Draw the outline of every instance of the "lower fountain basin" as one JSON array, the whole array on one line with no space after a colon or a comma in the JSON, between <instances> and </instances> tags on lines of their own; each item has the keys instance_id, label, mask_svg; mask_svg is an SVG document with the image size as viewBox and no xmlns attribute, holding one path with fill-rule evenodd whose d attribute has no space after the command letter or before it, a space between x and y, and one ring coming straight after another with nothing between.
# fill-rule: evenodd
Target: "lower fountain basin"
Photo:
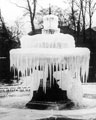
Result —
<instances>
[{"instance_id":1,"label":"lower fountain basin","mask_svg":"<svg viewBox=\"0 0 96 120\"><path fill-rule=\"evenodd\" d=\"M83 87L84 92L83 103L85 106L81 107L77 108L79 107L74 107L74 108L70 110L71 109L57 110L45 110L41 111L43 110L30 109L26 108L25 105L30 99L30 97L28 95L22 96L23 93L21 91L21 98L19 92L18 94L15 95L17 96L11 97L4 97L0 98L0 120L4 120L5 118L5 120L10 119L10 120L14 118L17 119L15 118L22 120L20 119L27 120L25 119L32 120L38 120L36 119L42 120L46 119L48 120L52 119L53 120L78 120L79 119L83 120L87 120L92 119L92 120L96 119L96 84L94 83L87 83L89 84L84 84L82 85ZM25 83L26 85L26 81L24 81ZM19 97L18 96L19 93Z\"/></svg>"}]
</instances>

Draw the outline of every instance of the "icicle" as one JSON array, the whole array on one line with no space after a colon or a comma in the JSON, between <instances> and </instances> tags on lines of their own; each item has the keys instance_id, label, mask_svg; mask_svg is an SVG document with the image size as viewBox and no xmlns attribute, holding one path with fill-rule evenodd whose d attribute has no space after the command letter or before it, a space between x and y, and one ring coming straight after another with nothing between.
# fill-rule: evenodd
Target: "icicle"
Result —
<instances>
[{"instance_id":1,"label":"icicle","mask_svg":"<svg viewBox=\"0 0 96 120\"><path fill-rule=\"evenodd\" d=\"M62 63L60 64L61 68L61 87L62 89L62 85L63 77L62 79L63 74L62 76L63 73L62 68Z\"/></svg>"},{"instance_id":2,"label":"icicle","mask_svg":"<svg viewBox=\"0 0 96 120\"><path fill-rule=\"evenodd\" d=\"M53 75L54 71L54 61L53 59L52 68L52 83L54 86L54 79Z\"/></svg>"},{"instance_id":3,"label":"icicle","mask_svg":"<svg viewBox=\"0 0 96 120\"><path fill-rule=\"evenodd\" d=\"M58 62L56 62L56 72L58 72ZM57 78L57 73L56 76Z\"/></svg>"},{"instance_id":4,"label":"icicle","mask_svg":"<svg viewBox=\"0 0 96 120\"><path fill-rule=\"evenodd\" d=\"M89 59L90 59L89 55L87 59L86 57L86 62L87 60L86 65L86 81L85 82L87 83L89 71Z\"/></svg>"},{"instance_id":5,"label":"icicle","mask_svg":"<svg viewBox=\"0 0 96 120\"><path fill-rule=\"evenodd\" d=\"M13 63L13 68L14 80L15 78L15 67Z\"/></svg>"},{"instance_id":6,"label":"icicle","mask_svg":"<svg viewBox=\"0 0 96 120\"><path fill-rule=\"evenodd\" d=\"M61 80L61 74L58 74L58 75L60 82L60 86L59 86L61 89L61 83L62 85ZM58 64L58 68L59 72L58 73L62 72L60 71L61 69L60 68L60 64Z\"/></svg>"},{"instance_id":7,"label":"icicle","mask_svg":"<svg viewBox=\"0 0 96 120\"><path fill-rule=\"evenodd\" d=\"M44 62L43 69L43 89L46 94L46 66Z\"/></svg>"},{"instance_id":8,"label":"icicle","mask_svg":"<svg viewBox=\"0 0 96 120\"><path fill-rule=\"evenodd\" d=\"M19 61L17 58L16 62L17 74L17 79L19 79L19 68L17 67L19 67L18 63L19 65ZM16 57L18 58L18 56Z\"/></svg>"},{"instance_id":9,"label":"icicle","mask_svg":"<svg viewBox=\"0 0 96 120\"><path fill-rule=\"evenodd\" d=\"M52 75L51 77L52 73L51 64L51 62L49 66L50 76L50 87L51 89L52 79Z\"/></svg>"},{"instance_id":10,"label":"icicle","mask_svg":"<svg viewBox=\"0 0 96 120\"><path fill-rule=\"evenodd\" d=\"M36 75L37 79L37 83L35 83L39 86L38 84L41 83L38 81L40 81L38 76L39 74L38 75L39 70L38 72L38 67L39 65L37 60L36 67L37 74Z\"/></svg>"},{"instance_id":11,"label":"icicle","mask_svg":"<svg viewBox=\"0 0 96 120\"><path fill-rule=\"evenodd\" d=\"M76 72L75 70L76 76L76 80L78 80L78 66L77 55L75 58L75 68Z\"/></svg>"},{"instance_id":12,"label":"icicle","mask_svg":"<svg viewBox=\"0 0 96 120\"><path fill-rule=\"evenodd\" d=\"M47 83L48 71L48 63L46 63L45 66L45 90L47 86L46 87Z\"/></svg>"},{"instance_id":13,"label":"icicle","mask_svg":"<svg viewBox=\"0 0 96 120\"><path fill-rule=\"evenodd\" d=\"M31 76L32 72L31 70L32 68L31 60L29 59L30 60L29 63L29 76Z\"/></svg>"},{"instance_id":14,"label":"icicle","mask_svg":"<svg viewBox=\"0 0 96 120\"><path fill-rule=\"evenodd\" d=\"M19 69L17 69L17 78L19 81Z\"/></svg>"}]
</instances>

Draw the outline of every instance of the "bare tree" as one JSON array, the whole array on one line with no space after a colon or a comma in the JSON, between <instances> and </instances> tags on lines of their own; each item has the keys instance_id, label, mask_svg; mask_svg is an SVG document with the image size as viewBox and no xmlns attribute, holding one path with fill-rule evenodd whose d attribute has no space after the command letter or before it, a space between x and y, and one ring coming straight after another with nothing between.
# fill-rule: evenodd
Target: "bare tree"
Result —
<instances>
[{"instance_id":1,"label":"bare tree","mask_svg":"<svg viewBox=\"0 0 96 120\"><path fill-rule=\"evenodd\" d=\"M91 28L92 24L92 19L93 15L96 10L96 1L92 0L88 0L88 4L89 14L89 28Z\"/></svg>"},{"instance_id":2,"label":"bare tree","mask_svg":"<svg viewBox=\"0 0 96 120\"><path fill-rule=\"evenodd\" d=\"M76 4L78 8L78 12L77 23L77 36L78 38L81 30L82 23L81 18L81 9L80 4L78 5L77 1Z\"/></svg>"},{"instance_id":3,"label":"bare tree","mask_svg":"<svg viewBox=\"0 0 96 120\"><path fill-rule=\"evenodd\" d=\"M75 14L76 12L74 8L75 0L71 0L71 17L72 23L74 27L75 32L76 30L76 15Z\"/></svg>"},{"instance_id":4,"label":"bare tree","mask_svg":"<svg viewBox=\"0 0 96 120\"><path fill-rule=\"evenodd\" d=\"M64 0L64 3L65 5L68 4L70 9L69 10L68 8L69 12L67 12L68 16L69 24L68 26L70 27L70 25L72 29L73 28L76 32L76 12L77 12L75 8L75 1L77 0L66 0L68 1Z\"/></svg>"},{"instance_id":5,"label":"bare tree","mask_svg":"<svg viewBox=\"0 0 96 120\"><path fill-rule=\"evenodd\" d=\"M16 19L13 26L10 27L10 31L14 34L12 34L15 39L17 40L21 38L23 34L23 29L24 23L21 22L20 19Z\"/></svg>"},{"instance_id":6,"label":"bare tree","mask_svg":"<svg viewBox=\"0 0 96 120\"><path fill-rule=\"evenodd\" d=\"M29 15L30 19L31 26L32 32L32 34L35 34L35 27L34 22L36 11L36 7L37 3L36 5L37 1L38 0L24 0L22 1L26 2L25 6L22 6L16 3L12 2L10 2L16 5L16 6L25 10L24 16Z\"/></svg>"},{"instance_id":7,"label":"bare tree","mask_svg":"<svg viewBox=\"0 0 96 120\"><path fill-rule=\"evenodd\" d=\"M78 8L79 12L78 16L78 20L77 25L78 31L79 33L80 29L83 31L83 40L85 43L86 37L85 33L86 25L86 19L87 11L87 7L88 3L87 0L78 0L80 1L76 1L76 4Z\"/></svg>"}]
</instances>

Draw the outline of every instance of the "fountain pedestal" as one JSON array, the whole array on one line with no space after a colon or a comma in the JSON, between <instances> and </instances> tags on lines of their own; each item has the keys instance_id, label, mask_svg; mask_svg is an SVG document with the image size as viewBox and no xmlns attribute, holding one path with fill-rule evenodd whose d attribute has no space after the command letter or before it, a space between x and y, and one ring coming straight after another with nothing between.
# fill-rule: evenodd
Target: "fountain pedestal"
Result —
<instances>
[{"instance_id":1,"label":"fountain pedestal","mask_svg":"<svg viewBox=\"0 0 96 120\"><path fill-rule=\"evenodd\" d=\"M30 101L25 105L29 108L34 109L54 109L58 110L63 109L69 106L72 107L69 105L72 105L71 99L70 101L67 96L67 91L60 89L58 83L57 85L56 80L54 80L54 84L51 84L51 88L49 84L48 85L49 80L46 81L48 81L46 85L46 94L43 89L43 85L39 86L39 89L37 91L33 91L33 96L31 100L32 101Z\"/></svg>"}]
</instances>

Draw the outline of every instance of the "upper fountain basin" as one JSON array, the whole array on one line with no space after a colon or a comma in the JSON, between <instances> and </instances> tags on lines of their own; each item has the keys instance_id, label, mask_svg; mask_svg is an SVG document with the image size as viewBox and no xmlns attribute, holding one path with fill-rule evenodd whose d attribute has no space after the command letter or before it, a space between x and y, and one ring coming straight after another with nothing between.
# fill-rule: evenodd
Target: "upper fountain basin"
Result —
<instances>
[{"instance_id":1,"label":"upper fountain basin","mask_svg":"<svg viewBox=\"0 0 96 120\"><path fill-rule=\"evenodd\" d=\"M40 34L32 36L27 35L22 37L20 41L21 41L21 48L74 48L75 47L75 43L74 39L71 35L60 33L56 33L58 34Z\"/></svg>"}]
</instances>

